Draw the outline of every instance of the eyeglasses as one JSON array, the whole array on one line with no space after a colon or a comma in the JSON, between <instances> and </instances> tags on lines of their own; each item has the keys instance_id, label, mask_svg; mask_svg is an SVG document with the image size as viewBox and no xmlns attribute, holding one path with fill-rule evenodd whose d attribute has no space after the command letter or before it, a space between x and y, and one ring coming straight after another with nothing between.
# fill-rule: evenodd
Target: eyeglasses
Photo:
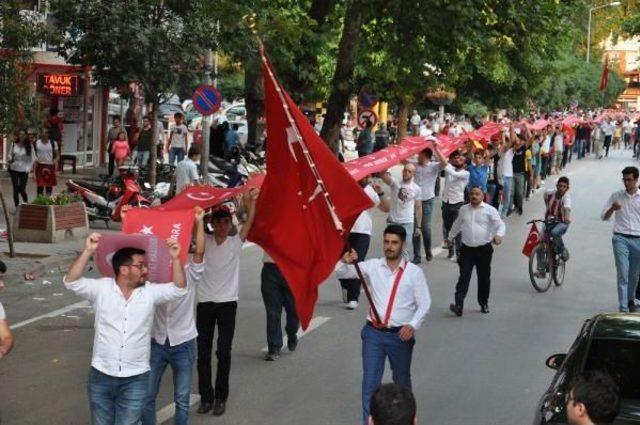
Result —
<instances>
[{"instance_id":1,"label":"eyeglasses","mask_svg":"<svg viewBox=\"0 0 640 425\"><path fill-rule=\"evenodd\" d=\"M148 270L148 265L143 263L139 264L133 264L129 266L131 267L135 267L139 269L140 270Z\"/></svg>"},{"instance_id":2,"label":"eyeglasses","mask_svg":"<svg viewBox=\"0 0 640 425\"><path fill-rule=\"evenodd\" d=\"M622 178L622 180L623 182L628 181L635 181L636 179L632 177L626 177Z\"/></svg>"}]
</instances>

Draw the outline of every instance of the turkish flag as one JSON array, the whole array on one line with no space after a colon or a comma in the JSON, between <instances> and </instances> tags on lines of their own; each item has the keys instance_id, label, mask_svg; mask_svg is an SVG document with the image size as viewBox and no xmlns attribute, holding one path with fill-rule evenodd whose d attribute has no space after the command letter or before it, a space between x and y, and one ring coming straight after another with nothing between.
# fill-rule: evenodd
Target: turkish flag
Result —
<instances>
[{"instance_id":1,"label":"turkish flag","mask_svg":"<svg viewBox=\"0 0 640 425\"><path fill-rule=\"evenodd\" d=\"M134 234L153 235L161 239L175 238L181 246L181 250L180 259L183 265L187 262L195 216L194 209L173 210L167 211L155 209L143 208L133 208L127 212L123 222L122 232L126 234Z\"/></svg>"},{"instance_id":2,"label":"turkish flag","mask_svg":"<svg viewBox=\"0 0 640 425\"><path fill-rule=\"evenodd\" d=\"M115 275L112 264L112 258L116 251L122 248L137 248L145 250L148 268L147 280L155 283L172 282L172 275L171 260L167 244L164 240L154 236L137 234L138 235L128 235L110 233L102 235L96 254L96 261L98 269L103 276L107 276L114 277Z\"/></svg>"},{"instance_id":3,"label":"turkish flag","mask_svg":"<svg viewBox=\"0 0 640 425\"><path fill-rule=\"evenodd\" d=\"M249 236L250 240L260 245L275 261L288 283L294 297L297 311L303 329L308 328L318 296L318 287L332 272L344 249L346 238L359 214L372 206L372 202L313 129L306 118L278 82L264 54L262 53L267 131L269 138L266 151L267 173L257 202L256 217Z\"/></svg>"},{"instance_id":4,"label":"turkish flag","mask_svg":"<svg viewBox=\"0 0 640 425\"><path fill-rule=\"evenodd\" d=\"M537 227L533 222L531 228L524 245L522 251L523 254L528 257L530 256L533 250L541 241L541 236Z\"/></svg>"},{"instance_id":5,"label":"turkish flag","mask_svg":"<svg viewBox=\"0 0 640 425\"><path fill-rule=\"evenodd\" d=\"M601 77L599 88L599 91L605 91L608 85L609 77L609 61L608 56L605 62L605 63Z\"/></svg>"}]
</instances>

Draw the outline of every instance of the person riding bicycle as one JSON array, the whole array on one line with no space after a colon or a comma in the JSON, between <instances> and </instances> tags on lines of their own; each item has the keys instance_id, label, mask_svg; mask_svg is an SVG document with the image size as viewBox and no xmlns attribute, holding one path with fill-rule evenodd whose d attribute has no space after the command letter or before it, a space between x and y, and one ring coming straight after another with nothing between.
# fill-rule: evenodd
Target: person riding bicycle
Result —
<instances>
[{"instance_id":1,"label":"person riding bicycle","mask_svg":"<svg viewBox=\"0 0 640 425\"><path fill-rule=\"evenodd\" d=\"M565 247L562 237L567 231L570 223L571 203L571 199L569 195L569 177L562 176L557 179L556 190L552 189L545 192L544 199L546 205L545 220L554 220L556 221L549 225L549 229L544 229L551 234L553 243L555 250L563 261L568 261L569 254Z\"/></svg>"}]
</instances>

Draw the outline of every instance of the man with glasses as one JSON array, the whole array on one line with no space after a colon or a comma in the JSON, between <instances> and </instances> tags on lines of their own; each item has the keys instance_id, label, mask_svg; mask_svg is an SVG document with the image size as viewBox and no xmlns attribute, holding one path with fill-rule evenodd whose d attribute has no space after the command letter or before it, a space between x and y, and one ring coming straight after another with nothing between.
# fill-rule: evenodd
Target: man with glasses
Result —
<instances>
[{"instance_id":1,"label":"man with glasses","mask_svg":"<svg viewBox=\"0 0 640 425\"><path fill-rule=\"evenodd\" d=\"M640 273L640 192L638 188L639 171L637 167L629 166L622 170L624 189L613 193L609 198L601 214L602 220L607 221L614 215L613 236L612 241L617 273L617 281L619 308L621 312L637 311L634 301L635 292Z\"/></svg>"},{"instance_id":2,"label":"man with glasses","mask_svg":"<svg viewBox=\"0 0 640 425\"><path fill-rule=\"evenodd\" d=\"M620 398L618 386L611 376L602 372L596 371L582 373L576 380L567 396L566 405L567 418L569 425L582 425L611 424L619 414L620 410Z\"/></svg>"},{"instance_id":3,"label":"man with glasses","mask_svg":"<svg viewBox=\"0 0 640 425\"><path fill-rule=\"evenodd\" d=\"M136 424L141 418L149 386L151 332L156 306L183 298L187 293L184 272L179 258L181 247L174 239L167 240L173 268L173 283L163 284L150 283L146 281L148 267L145 261L145 251L137 248L123 248L113 253L112 262L115 278L109 277L90 279L82 276L88 262L95 253L100 242L101 234L93 233L86 239L84 250L71 266L63 281L66 287L91 302L95 312L94 328L95 332L93 352L88 387L92 423L104 425L113 424Z\"/></svg>"}]
</instances>

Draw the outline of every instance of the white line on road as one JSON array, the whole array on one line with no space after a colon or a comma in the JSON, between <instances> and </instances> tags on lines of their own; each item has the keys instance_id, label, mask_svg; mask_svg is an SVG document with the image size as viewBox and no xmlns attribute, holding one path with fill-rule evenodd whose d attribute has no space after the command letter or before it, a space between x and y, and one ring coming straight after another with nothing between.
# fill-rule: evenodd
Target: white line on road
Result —
<instances>
[{"instance_id":1,"label":"white line on road","mask_svg":"<svg viewBox=\"0 0 640 425\"><path fill-rule=\"evenodd\" d=\"M167 421L172 418L175 414L175 402L168 405L157 411L156 416L157 424L161 424ZM200 401L200 396L196 394L190 394L190 406L193 406Z\"/></svg>"},{"instance_id":2,"label":"white line on road","mask_svg":"<svg viewBox=\"0 0 640 425\"><path fill-rule=\"evenodd\" d=\"M297 333L299 339L305 335L316 329L327 322L332 318L329 317L317 316L312 319L306 331L304 331L300 328ZM286 335L283 338L283 347L282 352L288 351L287 345L288 339ZM264 347L261 351L266 353L268 351L268 347Z\"/></svg>"},{"instance_id":3,"label":"white line on road","mask_svg":"<svg viewBox=\"0 0 640 425\"><path fill-rule=\"evenodd\" d=\"M11 329L17 329L45 318L50 318L58 316L79 308L83 308L91 306L87 301L81 301L51 312L22 321L10 326Z\"/></svg>"}]
</instances>

